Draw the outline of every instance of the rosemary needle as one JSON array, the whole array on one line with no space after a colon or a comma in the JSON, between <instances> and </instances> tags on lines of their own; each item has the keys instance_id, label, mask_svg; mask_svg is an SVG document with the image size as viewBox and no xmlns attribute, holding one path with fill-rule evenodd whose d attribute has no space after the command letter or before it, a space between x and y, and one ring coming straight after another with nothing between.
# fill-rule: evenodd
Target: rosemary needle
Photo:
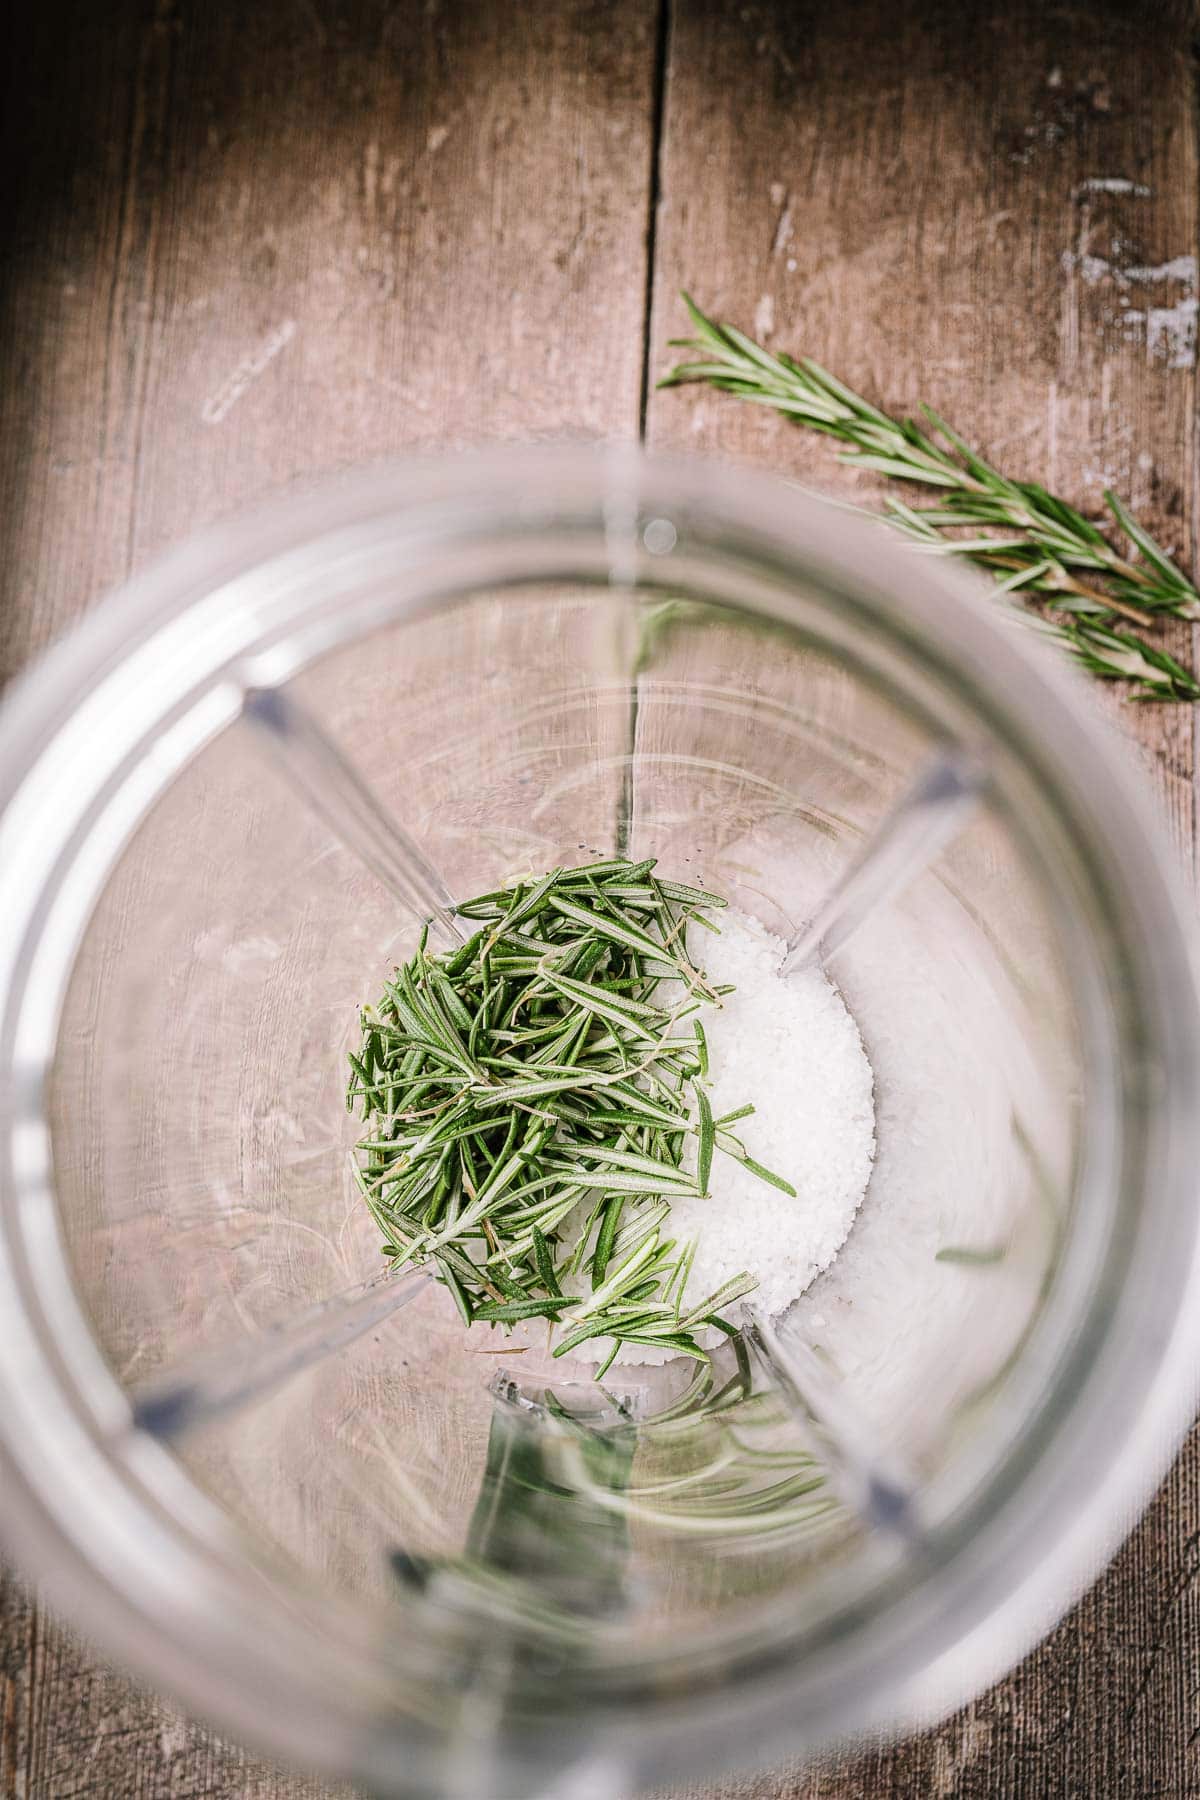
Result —
<instances>
[{"instance_id":1,"label":"rosemary needle","mask_svg":"<svg viewBox=\"0 0 1200 1800\"><path fill-rule=\"evenodd\" d=\"M715 1122L706 1090L709 1045L698 1020L680 1030L680 1019L720 999L688 957L685 929L725 905L716 894L656 878L654 860L609 859L483 894L455 909L479 927L468 942L447 955L430 955L423 940L361 1016L362 1041L350 1058L348 1104L366 1124L356 1151L356 1179L394 1267L430 1262L466 1324L507 1327L543 1317L560 1334L555 1356L597 1336L612 1339L601 1372L623 1342L658 1346L707 1363L696 1334L711 1325L729 1331L718 1310L757 1284L746 1272L698 1304L683 1300L695 1244L677 1244L669 1235L671 1198L707 1192L715 1151L734 1157L768 1183L792 1192L782 1179L758 1165L725 1127L753 1106ZM696 1174L683 1167L688 1139L697 1139Z\"/></svg>"},{"instance_id":2,"label":"rosemary needle","mask_svg":"<svg viewBox=\"0 0 1200 1800\"><path fill-rule=\"evenodd\" d=\"M990 572L1001 591L1038 596L1051 612L1035 622L1097 678L1127 681L1138 699L1191 702L1200 699L1200 679L1144 633L1166 617L1200 622L1200 592L1110 489L1103 494L1111 524L1129 540L1126 553L1074 507L1038 484L1012 480L987 463L931 407L923 406L921 420L891 418L810 359L770 353L734 326L713 321L684 293L695 336L672 343L691 354L658 383L661 388L700 382L777 411L844 444L840 461L931 493L930 504L914 504L890 494L883 516L925 553L963 557Z\"/></svg>"}]
</instances>

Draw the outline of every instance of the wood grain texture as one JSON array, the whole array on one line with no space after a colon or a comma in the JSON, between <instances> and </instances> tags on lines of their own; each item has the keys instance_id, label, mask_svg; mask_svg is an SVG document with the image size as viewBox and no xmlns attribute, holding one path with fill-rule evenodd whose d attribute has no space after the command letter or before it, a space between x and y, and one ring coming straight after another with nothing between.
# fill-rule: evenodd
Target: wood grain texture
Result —
<instances>
[{"instance_id":1,"label":"wood grain texture","mask_svg":"<svg viewBox=\"0 0 1200 1800\"><path fill-rule=\"evenodd\" d=\"M282 0L265 7L176 7L171 0L121 0L111 7L59 0L24 13L11 51L5 207L11 236L0 345L6 376L3 492L7 526L0 663L9 673L99 594L179 535L318 472L431 446L494 437L634 432L641 376L655 20L650 0L495 8L485 0L399 4Z\"/></svg>"},{"instance_id":2,"label":"wood grain texture","mask_svg":"<svg viewBox=\"0 0 1200 1800\"><path fill-rule=\"evenodd\" d=\"M6 551L0 570L0 674L11 674L103 592L179 536L321 472L427 447L496 436L635 434L642 376L657 14L651 0L535 0L498 9L487 0L284 0L263 7L174 5L171 0L52 1L8 22L5 153L0 162L7 247L0 307L0 490ZM3 1615L0 1793L7 1800L154 1800L205 1795L307 1796L334 1791L266 1769L112 1673L14 1587Z\"/></svg>"},{"instance_id":3,"label":"wood grain texture","mask_svg":"<svg viewBox=\"0 0 1200 1800\"><path fill-rule=\"evenodd\" d=\"M1196 99L1192 7L913 4L884 8L677 0L668 44L651 352L656 375L671 364L667 339L687 328L677 289L777 348L812 355L885 406L909 410L925 398L1012 473L1048 481L1087 506L1116 486L1186 558L1195 554ZM1200 1696L1197 1691L1200 1441L1190 1442L1140 1528L1082 1603L1017 1672L934 1733L720 1791L721 1800L1033 1799L1040 1796L1173 1797L1200 1795ZM791 474L854 499L871 497L871 480L838 470L828 445L765 409L686 389L654 394L647 418L652 445L706 450ZM1190 709L1134 709L1096 692L1148 768L1180 857L1190 865L1195 847L1194 720ZM1188 661L1196 646L1181 625L1171 646Z\"/></svg>"},{"instance_id":4,"label":"wood grain texture","mask_svg":"<svg viewBox=\"0 0 1200 1800\"><path fill-rule=\"evenodd\" d=\"M910 410L926 399L1014 474L1046 480L1088 506L1111 484L1187 555L1194 471L1196 160L1190 9L963 5L937 0L892 9L679 0L670 37L654 292L652 356L656 374L670 366L667 340L687 327L677 289L690 285L702 305L776 346L812 355L888 408ZM669 393L654 396L647 427L651 445L718 452L869 499L873 478L840 477L828 445L767 410ZM1179 848L1191 855L1191 714L1181 708L1121 717L1146 752ZM1191 651L1182 626L1172 647Z\"/></svg>"},{"instance_id":5,"label":"wood grain texture","mask_svg":"<svg viewBox=\"0 0 1200 1800\"><path fill-rule=\"evenodd\" d=\"M170 0L47 0L10 24L3 188L8 247L0 306L0 674L11 672L167 541L316 472L423 445L554 432L632 434L639 424L646 291L653 293L652 374L666 369L681 285L776 346L811 353L891 406L928 398L1016 472L1042 475L1088 503L1110 479L1183 551L1196 552L1194 355L1197 156L1192 7L867 0L838 8L769 0L670 0L661 109L656 92L660 13L655 1L281 0L264 7L185 7ZM687 1795L687 1800L1011 1800L1199 1796L1200 1444L1193 1443L1110 1571L1018 1672L939 1729L908 1743ZM336 1790L262 1766L109 1671L12 1582L0 1587L0 1795L5 1800L317 1799ZM652 444L702 448L830 483L829 452L771 415L711 395L650 395L645 426ZM1192 713L1123 709L1119 722L1149 767L1181 856L1195 856ZM658 196L652 269L645 251L652 196Z\"/></svg>"}]
</instances>

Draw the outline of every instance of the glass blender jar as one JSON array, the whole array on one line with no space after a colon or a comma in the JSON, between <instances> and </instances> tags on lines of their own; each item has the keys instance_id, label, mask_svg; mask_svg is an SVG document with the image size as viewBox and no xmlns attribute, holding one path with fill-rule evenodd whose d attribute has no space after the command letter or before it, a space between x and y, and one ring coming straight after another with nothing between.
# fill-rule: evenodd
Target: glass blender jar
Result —
<instances>
[{"instance_id":1,"label":"glass blender jar","mask_svg":"<svg viewBox=\"0 0 1200 1800\"><path fill-rule=\"evenodd\" d=\"M959 578L824 504L758 478L611 451L553 448L358 475L185 548L130 585L16 689L0 722L0 1461L10 1547L104 1646L230 1732L386 1795L611 1795L931 1718L998 1672L1070 1598L1150 1485L1190 1415L1196 1346L1199 1017L1189 923L1120 752L1025 626ZM877 1162L841 1255L781 1319L748 1312L709 1374L616 1364L607 1377L531 1353L483 1357L435 1282L387 1276L349 1170L344 1070L360 1000L455 901L515 877L612 854L658 857L663 874L710 885L825 965L858 1023L876 1078Z\"/></svg>"}]
</instances>

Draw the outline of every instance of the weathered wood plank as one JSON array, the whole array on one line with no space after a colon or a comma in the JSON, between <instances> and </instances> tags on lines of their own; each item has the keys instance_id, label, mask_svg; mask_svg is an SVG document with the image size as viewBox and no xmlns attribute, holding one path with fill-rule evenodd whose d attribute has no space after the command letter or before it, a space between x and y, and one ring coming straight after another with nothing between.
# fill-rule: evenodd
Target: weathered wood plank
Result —
<instances>
[{"instance_id":1,"label":"weathered wood plank","mask_svg":"<svg viewBox=\"0 0 1200 1800\"><path fill-rule=\"evenodd\" d=\"M24 1794L27 1769L37 1623L35 1606L25 1586L0 1565L0 1795L9 1800Z\"/></svg>"},{"instance_id":2,"label":"weathered wood plank","mask_svg":"<svg viewBox=\"0 0 1200 1800\"><path fill-rule=\"evenodd\" d=\"M1193 466L1196 198L1191 64L1186 12L1158 7L1136 18L1125 8L921 6L826 9L680 0L671 31L652 338L655 373L670 365L667 339L687 326L676 290L689 285L703 305L777 346L812 355L891 408L909 410L927 399L1015 473L1049 479L1087 506L1112 484L1186 554ZM651 444L730 455L866 498L873 480L837 472L828 444L764 409L671 393L654 396L647 427ZM1167 818L1182 849L1191 849L1191 720L1187 710L1123 711L1124 726L1151 755Z\"/></svg>"},{"instance_id":3,"label":"weathered wood plank","mask_svg":"<svg viewBox=\"0 0 1200 1800\"><path fill-rule=\"evenodd\" d=\"M653 0L495 8L480 0L187 9L135 0L99 12L70 0L26 14L10 65L22 74L8 122L7 199L13 249L0 326L9 554L4 561L2 663L7 671L66 625L85 603L179 534L316 472L434 445L561 432L631 434L636 428L642 352L654 25Z\"/></svg>"},{"instance_id":4,"label":"weathered wood plank","mask_svg":"<svg viewBox=\"0 0 1200 1800\"><path fill-rule=\"evenodd\" d=\"M24 13L3 168L12 245L0 318L0 478L7 526L0 661L9 672L97 593L180 532L315 470L425 443L554 429L631 430L638 400L653 22L649 5L495 8L303 4L182 18L167 5L91 9L63 2ZM831 9L679 2L672 29L655 290L655 369L664 367L678 284L787 347L807 349L894 405L929 397L997 454L1091 501L1110 475L1170 538L1195 524L1187 286L1171 266L1196 251L1193 110L1186 10L923 6ZM737 1784L729 1797L1136 1795L1200 1793L1192 1732L1199 1454L1187 1455L1108 1577L1017 1675L935 1734L820 1771ZM264 1770L97 1667L20 1599L5 1595L0 1794L315 1795L320 1788ZM651 441L692 444L812 476L830 469L822 447L735 403L664 395L649 407ZM1180 849L1192 842L1190 719L1156 712L1122 717L1148 754Z\"/></svg>"},{"instance_id":5,"label":"weathered wood plank","mask_svg":"<svg viewBox=\"0 0 1200 1800\"><path fill-rule=\"evenodd\" d=\"M102 592L182 534L317 473L424 447L550 433L634 435L640 398L656 17L655 0L546 0L500 9L483 0L298 0L284 6L180 8L170 0L122 0L98 10L74 0L51 0L11 21L1 181L9 247L0 310L0 476L6 552L0 571L0 676L12 673ZM313 1796L333 1790L269 1770L109 1671L14 1588L4 1592L0 1794L30 1800L88 1797Z\"/></svg>"},{"instance_id":6,"label":"weathered wood plank","mask_svg":"<svg viewBox=\"0 0 1200 1800\"><path fill-rule=\"evenodd\" d=\"M1193 7L949 4L838 7L676 0L669 42L652 328L654 374L670 366L667 339L686 326L678 288L779 348L812 355L889 407L910 408L925 398L1014 473L1048 480L1088 507L1112 484L1186 557L1195 551L1196 170ZM896 1749L873 1748L820 1769L705 1790L705 1800L846 1800L887 1796L1022 1800L1044 1795L1160 1796L1200 1794L1195 1667L1200 1444L1193 1442L1117 1561L1070 1617L1008 1680L940 1728ZM650 443L733 456L865 499L871 482L837 471L828 445L770 413L712 393L655 394L647 416ZM1121 709L1113 695L1097 696L1149 767L1175 845L1190 863L1194 838L1193 721L1189 709ZM1193 648L1181 627L1170 646L1187 659Z\"/></svg>"}]
</instances>

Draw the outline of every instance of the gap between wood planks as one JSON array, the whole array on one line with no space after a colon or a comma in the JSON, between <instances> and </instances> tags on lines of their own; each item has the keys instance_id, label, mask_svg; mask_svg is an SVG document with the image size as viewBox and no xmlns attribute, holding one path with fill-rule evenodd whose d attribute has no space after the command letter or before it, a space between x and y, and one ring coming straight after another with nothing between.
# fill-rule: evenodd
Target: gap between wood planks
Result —
<instances>
[{"instance_id":1,"label":"gap between wood planks","mask_svg":"<svg viewBox=\"0 0 1200 1800\"><path fill-rule=\"evenodd\" d=\"M638 415L638 440L645 444L649 397L651 389L653 307L656 276L657 231L662 179L662 158L672 19L671 0L658 0L655 34L648 189L645 240L645 270L642 329L642 359Z\"/></svg>"}]
</instances>

